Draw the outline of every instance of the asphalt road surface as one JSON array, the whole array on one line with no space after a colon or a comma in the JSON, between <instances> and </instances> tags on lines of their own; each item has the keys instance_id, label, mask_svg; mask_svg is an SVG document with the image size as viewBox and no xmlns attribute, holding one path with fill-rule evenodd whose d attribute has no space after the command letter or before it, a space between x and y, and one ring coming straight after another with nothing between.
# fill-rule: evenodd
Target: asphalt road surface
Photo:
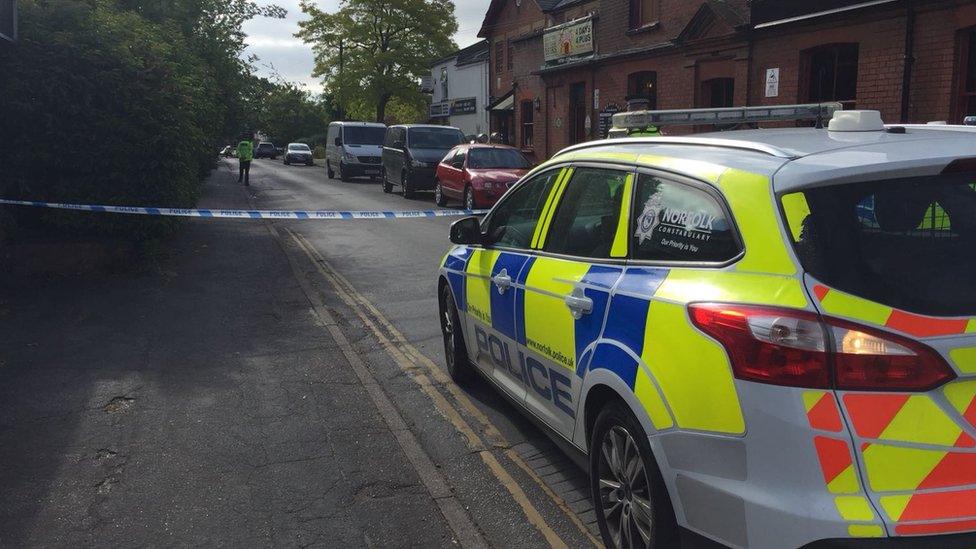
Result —
<instances>
[{"instance_id":1,"label":"asphalt road surface","mask_svg":"<svg viewBox=\"0 0 976 549\"><path fill-rule=\"evenodd\" d=\"M159 545L437 547L584 547L598 545L585 477L531 422L484 383L460 389L446 377L437 316L436 270L446 249L450 218L441 219L312 221L191 220L154 266L145 272L4 282L0 296L0 546ZM323 167L289 166L267 160L255 161L248 189L236 184L236 160L224 161L208 182L201 207L219 208L384 210L434 208L432 195L411 200L383 193L378 182L328 180Z\"/></svg>"}]
</instances>

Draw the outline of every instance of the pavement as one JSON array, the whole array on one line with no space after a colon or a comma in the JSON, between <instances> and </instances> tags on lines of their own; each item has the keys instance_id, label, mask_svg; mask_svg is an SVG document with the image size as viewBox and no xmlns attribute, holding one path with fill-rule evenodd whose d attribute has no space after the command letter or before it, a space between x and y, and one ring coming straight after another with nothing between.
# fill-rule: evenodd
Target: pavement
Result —
<instances>
[{"instance_id":1,"label":"pavement","mask_svg":"<svg viewBox=\"0 0 976 549\"><path fill-rule=\"evenodd\" d=\"M110 545L493 547L598 546L584 474L532 422L484 383L458 388L446 377L436 311L436 268L447 247L448 219L321 221L191 220L152 269L129 273L4 281L0 294L0 547ZM430 195L411 200L382 193L379 184L365 180L346 183L327 179L324 169L260 160L253 164L251 188L236 184L236 161L224 160L207 183L200 207L280 209L414 209L433 207Z\"/></svg>"}]
</instances>

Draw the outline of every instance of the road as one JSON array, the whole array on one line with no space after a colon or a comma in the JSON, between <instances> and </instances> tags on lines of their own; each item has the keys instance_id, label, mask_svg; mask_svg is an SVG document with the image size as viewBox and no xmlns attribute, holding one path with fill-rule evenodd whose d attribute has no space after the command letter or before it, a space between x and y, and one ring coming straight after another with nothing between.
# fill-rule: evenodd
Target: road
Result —
<instances>
[{"instance_id":1,"label":"road","mask_svg":"<svg viewBox=\"0 0 976 549\"><path fill-rule=\"evenodd\" d=\"M484 383L459 389L445 375L436 309L436 268L448 245L449 219L333 221L192 220L148 271L6 281L0 289L0 492L0 546L135 545L582 547L598 545L584 476L532 423ZM224 160L207 184L201 206L219 208L384 210L434 208L430 195L413 200L383 194L378 183L328 181L324 168L291 166L262 159L253 164L251 188L236 185L236 163Z\"/></svg>"}]
</instances>

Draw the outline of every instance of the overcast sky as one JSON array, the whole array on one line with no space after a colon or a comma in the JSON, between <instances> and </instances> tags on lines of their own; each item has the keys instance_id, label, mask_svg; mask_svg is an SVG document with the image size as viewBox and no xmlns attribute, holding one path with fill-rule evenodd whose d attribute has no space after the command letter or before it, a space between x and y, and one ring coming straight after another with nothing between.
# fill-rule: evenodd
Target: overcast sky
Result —
<instances>
[{"instance_id":1,"label":"overcast sky","mask_svg":"<svg viewBox=\"0 0 976 549\"><path fill-rule=\"evenodd\" d=\"M261 5L276 4L288 9L288 18L281 20L260 18L249 22L245 27L248 37L248 45L247 54L256 54L260 59L257 63L260 73L266 76L276 72L289 81L306 85L309 90L315 93L321 92L322 88L318 80L311 77L314 63L313 55L309 46L293 36L298 30L298 22L304 18L299 6L299 0L257 0ZM455 0L459 30L454 39L461 48L478 41L477 33L488 5L488 0ZM318 7L326 11L333 11L338 8L339 0L317 0Z\"/></svg>"}]
</instances>

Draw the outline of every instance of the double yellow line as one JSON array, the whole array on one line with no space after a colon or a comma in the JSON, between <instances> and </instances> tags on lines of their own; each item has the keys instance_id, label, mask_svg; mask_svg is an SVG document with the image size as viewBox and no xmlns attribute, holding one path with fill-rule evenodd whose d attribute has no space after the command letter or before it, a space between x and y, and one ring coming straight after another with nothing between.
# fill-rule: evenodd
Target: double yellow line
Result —
<instances>
[{"instance_id":1,"label":"double yellow line","mask_svg":"<svg viewBox=\"0 0 976 549\"><path fill-rule=\"evenodd\" d=\"M551 546L560 548L568 546L546 521L518 483L501 464L496 456L472 427L466 418L476 421L490 445L498 449L530 478L596 548L603 544L593 535L564 499L554 492L517 452L493 423L450 378L446 372L407 341L403 335L380 311L329 264L304 236L288 229L288 234L313 264L339 297L359 318L401 370L420 387L437 409L465 439L469 448L479 455L493 475L505 488L522 510L526 518L542 535ZM456 401L457 407L438 390L436 385L440 385Z\"/></svg>"}]
</instances>

